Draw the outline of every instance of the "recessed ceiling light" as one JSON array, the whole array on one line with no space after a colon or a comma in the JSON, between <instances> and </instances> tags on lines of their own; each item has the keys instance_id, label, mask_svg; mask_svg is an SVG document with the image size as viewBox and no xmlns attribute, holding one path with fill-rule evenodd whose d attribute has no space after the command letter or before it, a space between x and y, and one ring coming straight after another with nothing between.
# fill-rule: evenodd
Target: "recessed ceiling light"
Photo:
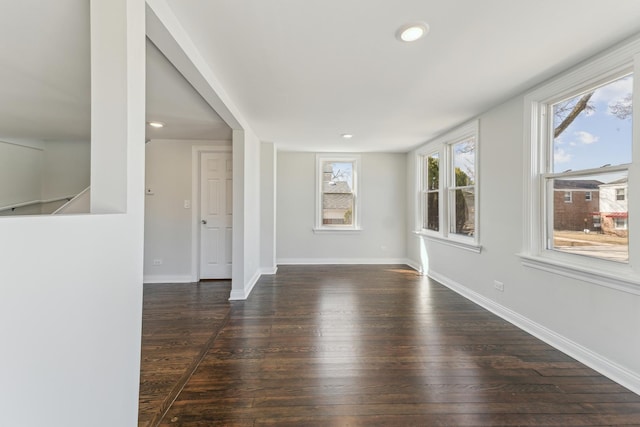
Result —
<instances>
[{"instance_id":1,"label":"recessed ceiling light","mask_svg":"<svg viewBox=\"0 0 640 427\"><path fill-rule=\"evenodd\" d=\"M341 135L344 139L349 139L353 138L353 134L350 134L346 133Z\"/></svg>"},{"instance_id":2,"label":"recessed ceiling light","mask_svg":"<svg viewBox=\"0 0 640 427\"><path fill-rule=\"evenodd\" d=\"M165 124L161 122L155 121L151 121L147 123L149 124L148 125L155 128L161 128L165 126Z\"/></svg>"},{"instance_id":3,"label":"recessed ceiling light","mask_svg":"<svg viewBox=\"0 0 640 427\"><path fill-rule=\"evenodd\" d=\"M428 25L424 23L412 23L401 26L396 33L396 37L401 41L406 42L412 42L417 40L421 38L428 33L429 29Z\"/></svg>"}]
</instances>

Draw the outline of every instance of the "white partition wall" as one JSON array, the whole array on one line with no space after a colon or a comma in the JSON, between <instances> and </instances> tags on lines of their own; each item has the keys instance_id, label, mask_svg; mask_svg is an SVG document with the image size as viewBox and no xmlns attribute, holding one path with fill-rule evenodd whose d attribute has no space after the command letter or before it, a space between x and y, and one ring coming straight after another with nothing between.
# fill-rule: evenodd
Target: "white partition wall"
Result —
<instances>
[{"instance_id":1,"label":"white partition wall","mask_svg":"<svg viewBox=\"0 0 640 427\"><path fill-rule=\"evenodd\" d=\"M92 173L94 212L115 211L119 213L63 216L14 217L2 218L0 228L3 243L0 248L0 340L2 347L0 402L1 424L20 426L136 426L141 326L144 170L144 0L92 0L91 4L92 26L92 79L95 90L92 98L93 122Z\"/></svg>"}]
</instances>

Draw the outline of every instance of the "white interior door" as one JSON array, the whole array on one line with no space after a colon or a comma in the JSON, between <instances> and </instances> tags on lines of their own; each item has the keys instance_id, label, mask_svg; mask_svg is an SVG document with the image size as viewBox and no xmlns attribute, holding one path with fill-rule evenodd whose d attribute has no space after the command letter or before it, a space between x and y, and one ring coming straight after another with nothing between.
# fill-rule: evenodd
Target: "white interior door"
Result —
<instances>
[{"instance_id":1,"label":"white interior door","mask_svg":"<svg viewBox=\"0 0 640 427\"><path fill-rule=\"evenodd\" d=\"M200 279L230 279L232 270L232 157L230 152L203 152L201 156L200 167L201 174L200 179Z\"/></svg>"}]
</instances>

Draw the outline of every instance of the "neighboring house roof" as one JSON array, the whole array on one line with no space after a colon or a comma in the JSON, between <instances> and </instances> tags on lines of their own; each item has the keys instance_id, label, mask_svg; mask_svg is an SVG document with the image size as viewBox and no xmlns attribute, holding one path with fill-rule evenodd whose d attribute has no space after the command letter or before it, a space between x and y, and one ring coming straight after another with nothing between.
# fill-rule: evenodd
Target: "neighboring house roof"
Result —
<instances>
[{"instance_id":1,"label":"neighboring house roof","mask_svg":"<svg viewBox=\"0 0 640 427\"><path fill-rule=\"evenodd\" d=\"M353 197L352 192L347 182L343 181L332 181L330 182L323 182L323 209L351 209Z\"/></svg>"},{"instance_id":2,"label":"neighboring house roof","mask_svg":"<svg viewBox=\"0 0 640 427\"><path fill-rule=\"evenodd\" d=\"M352 207L353 196L350 194L325 194L323 198L323 209L342 209L346 210Z\"/></svg>"},{"instance_id":3,"label":"neighboring house roof","mask_svg":"<svg viewBox=\"0 0 640 427\"><path fill-rule=\"evenodd\" d=\"M622 184L627 184L628 182L628 177L624 177L617 180L607 183L600 184L603 186L614 186Z\"/></svg>"},{"instance_id":4,"label":"neighboring house roof","mask_svg":"<svg viewBox=\"0 0 640 427\"><path fill-rule=\"evenodd\" d=\"M557 178L554 182L554 189L573 190L598 190L599 186L603 184L601 181L595 180L558 180Z\"/></svg>"},{"instance_id":5,"label":"neighboring house roof","mask_svg":"<svg viewBox=\"0 0 640 427\"><path fill-rule=\"evenodd\" d=\"M350 194L352 193L351 189L346 181L332 181L326 182L326 180L323 184L323 193L329 193L336 194L334 193L346 194Z\"/></svg>"}]
</instances>

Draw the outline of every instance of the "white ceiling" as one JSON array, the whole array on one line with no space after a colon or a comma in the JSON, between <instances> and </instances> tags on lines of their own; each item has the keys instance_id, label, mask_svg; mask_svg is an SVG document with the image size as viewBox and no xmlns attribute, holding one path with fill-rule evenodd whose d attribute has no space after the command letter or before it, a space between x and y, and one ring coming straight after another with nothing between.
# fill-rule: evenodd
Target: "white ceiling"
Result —
<instances>
[{"instance_id":1,"label":"white ceiling","mask_svg":"<svg viewBox=\"0 0 640 427\"><path fill-rule=\"evenodd\" d=\"M166 124L165 128L157 129L147 126L147 139L231 140L231 129L212 109L153 44L147 39L147 71L146 112L147 121L159 121Z\"/></svg>"},{"instance_id":2,"label":"white ceiling","mask_svg":"<svg viewBox=\"0 0 640 427\"><path fill-rule=\"evenodd\" d=\"M229 96L260 139L276 143L279 149L321 151L405 151L420 144L640 30L640 1L632 0L272 0L211 1L207 0L165 0L214 72ZM89 134L90 102L88 0L24 0L9 3L0 16L0 107L0 138L87 140ZM156 49L148 43L147 120L162 120L168 126L160 131L148 130L147 138L194 139L229 139L230 129ZM430 24L430 35L414 44L401 43L393 36L400 25L419 20ZM356 137L346 142L339 135L352 132Z\"/></svg>"},{"instance_id":3,"label":"white ceiling","mask_svg":"<svg viewBox=\"0 0 640 427\"><path fill-rule=\"evenodd\" d=\"M231 98L261 140L275 142L279 149L331 151L405 151L476 115L640 30L640 0L445 0L253 0L229 1L193 0L165 0ZM411 21L424 21L431 26L430 35L414 44L401 43L393 36L399 26ZM347 142L339 136L343 133L352 133L356 136Z\"/></svg>"}]
</instances>

